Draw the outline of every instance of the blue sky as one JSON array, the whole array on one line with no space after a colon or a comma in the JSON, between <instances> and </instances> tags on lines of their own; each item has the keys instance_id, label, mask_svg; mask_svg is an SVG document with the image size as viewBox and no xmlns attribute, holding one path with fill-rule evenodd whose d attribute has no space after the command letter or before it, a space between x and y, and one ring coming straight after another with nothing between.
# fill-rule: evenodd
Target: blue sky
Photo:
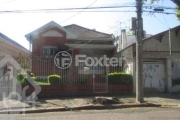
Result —
<instances>
[{"instance_id":1,"label":"blue sky","mask_svg":"<svg viewBox=\"0 0 180 120\"><path fill-rule=\"evenodd\" d=\"M122 28L129 28L129 19L136 16L136 13L122 12L112 12L114 13L105 12L101 13L97 12L90 13L84 12L79 13L73 12L74 13L64 12L56 12L54 13L0 13L0 32L8 36L16 41L28 49L28 43L24 35L53 20L63 26L71 24L76 24L91 29L95 29L98 31L104 32L112 34L119 35ZM133 5L135 2L135 0L96 0L98 1L92 0L54 0L0 0L0 11L9 10L20 10L27 9L25 10L40 9L44 9L74 7L87 7L94 2L94 4L90 7L97 6L102 6L125 5ZM163 31L176 26L179 25L179 21L177 19L175 15L150 14L144 13L143 14L144 26L144 30L149 34L156 34ZM165 0L162 2L155 3L159 5L171 7L175 7L174 3L169 0ZM135 10L135 8L119 8L113 10Z\"/></svg>"}]
</instances>

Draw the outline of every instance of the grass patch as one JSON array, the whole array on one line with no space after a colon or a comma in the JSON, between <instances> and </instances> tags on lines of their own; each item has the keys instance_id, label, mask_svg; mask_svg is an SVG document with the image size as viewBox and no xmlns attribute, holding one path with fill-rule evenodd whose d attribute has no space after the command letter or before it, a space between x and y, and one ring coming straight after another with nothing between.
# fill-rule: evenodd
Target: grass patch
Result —
<instances>
[{"instance_id":1,"label":"grass patch","mask_svg":"<svg viewBox=\"0 0 180 120\"><path fill-rule=\"evenodd\" d=\"M50 83L44 82L39 82L35 81L35 84L38 85L50 85Z\"/></svg>"}]
</instances>

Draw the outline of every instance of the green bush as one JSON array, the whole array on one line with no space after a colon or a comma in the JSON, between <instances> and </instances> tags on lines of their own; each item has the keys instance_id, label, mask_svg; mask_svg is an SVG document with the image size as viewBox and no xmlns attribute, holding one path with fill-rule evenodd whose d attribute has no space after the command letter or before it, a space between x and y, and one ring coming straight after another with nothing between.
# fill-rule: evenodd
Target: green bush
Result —
<instances>
[{"instance_id":1,"label":"green bush","mask_svg":"<svg viewBox=\"0 0 180 120\"><path fill-rule=\"evenodd\" d=\"M26 72L28 73L18 73L17 77L18 81L22 84L28 84L29 83L27 79L28 76L26 75L29 74L32 80L35 80L36 79L34 74L30 72Z\"/></svg>"},{"instance_id":2,"label":"green bush","mask_svg":"<svg viewBox=\"0 0 180 120\"><path fill-rule=\"evenodd\" d=\"M175 78L177 79L173 79L172 82L172 86L176 85L180 85L180 78Z\"/></svg>"},{"instance_id":3,"label":"green bush","mask_svg":"<svg viewBox=\"0 0 180 120\"><path fill-rule=\"evenodd\" d=\"M26 73L18 73L17 77L18 81L22 84L27 84L28 82L26 77Z\"/></svg>"},{"instance_id":4,"label":"green bush","mask_svg":"<svg viewBox=\"0 0 180 120\"><path fill-rule=\"evenodd\" d=\"M35 77L34 73L31 72L31 73L28 74L32 77Z\"/></svg>"},{"instance_id":5,"label":"green bush","mask_svg":"<svg viewBox=\"0 0 180 120\"><path fill-rule=\"evenodd\" d=\"M130 74L125 73L121 72L115 72L113 73L109 73L108 76L108 84L132 84L132 75Z\"/></svg>"},{"instance_id":6,"label":"green bush","mask_svg":"<svg viewBox=\"0 0 180 120\"><path fill-rule=\"evenodd\" d=\"M55 74L53 75L49 75L48 78L48 82L51 84L60 84L60 76Z\"/></svg>"},{"instance_id":7,"label":"green bush","mask_svg":"<svg viewBox=\"0 0 180 120\"><path fill-rule=\"evenodd\" d=\"M35 80L36 78L34 74L34 73L28 71L27 73L28 73L31 78L31 79Z\"/></svg>"},{"instance_id":8,"label":"green bush","mask_svg":"<svg viewBox=\"0 0 180 120\"><path fill-rule=\"evenodd\" d=\"M38 82L43 82L48 83L48 79L46 78L38 78L34 77L35 79L34 80ZM33 79L32 76L31 78Z\"/></svg>"}]
</instances>

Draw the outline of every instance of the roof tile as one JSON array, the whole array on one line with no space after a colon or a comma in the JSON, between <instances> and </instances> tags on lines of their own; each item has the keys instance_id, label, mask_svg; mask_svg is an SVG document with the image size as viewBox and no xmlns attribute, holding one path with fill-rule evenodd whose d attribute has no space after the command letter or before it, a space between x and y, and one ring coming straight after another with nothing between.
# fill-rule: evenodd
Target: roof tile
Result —
<instances>
[{"instance_id":1,"label":"roof tile","mask_svg":"<svg viewBox=\"0 0 180 120\"><path fill-rule=\"evenodd\" d=\"M75 35L79 38L112 38L112 35L110 34L108 34L100 32L90 29L79 26L75 24L71 24L73 25L64 26L65 30L66 29Z\"/></svg>"}]
</instances>

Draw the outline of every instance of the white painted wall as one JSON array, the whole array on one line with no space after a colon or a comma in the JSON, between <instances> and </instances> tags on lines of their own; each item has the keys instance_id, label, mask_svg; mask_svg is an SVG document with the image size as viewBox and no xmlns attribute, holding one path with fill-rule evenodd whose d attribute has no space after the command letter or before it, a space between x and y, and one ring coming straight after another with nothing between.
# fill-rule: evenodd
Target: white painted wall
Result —
<instances>
[{"instance_id":1,"label":"white painted wall","mask_svg":"<svg viewBox=\"0 0 180 120\"><path fill-rule=\"evenodd\" d=\"M57 31L55 30L50 30L46 32L41 36L46 37L63 37L63 35Z\"/></svg>"},{"instance_id":2,"label":"white painted wall","mask_svg":"<svg viewBox=\"0 0 180 120\"><path fill-rule=\"evenodd\" d=\"M176 58L172 59L172 79L180 78L180 59L174 59Z\"/></svg>"}]
</instances>

